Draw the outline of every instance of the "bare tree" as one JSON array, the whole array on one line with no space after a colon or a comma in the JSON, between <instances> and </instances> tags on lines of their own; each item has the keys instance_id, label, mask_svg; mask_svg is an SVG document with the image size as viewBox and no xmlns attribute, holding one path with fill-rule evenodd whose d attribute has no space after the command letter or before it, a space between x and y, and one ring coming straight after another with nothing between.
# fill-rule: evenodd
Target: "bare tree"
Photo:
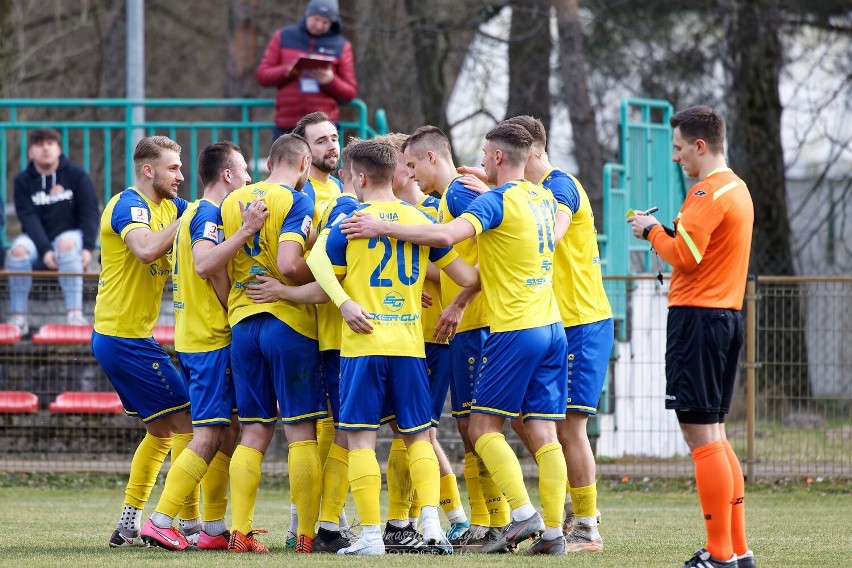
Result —
<instances>
[{"instance_id":1,"label":"bare tree","mask_svg":"<svg viewBox=\"0 0 852 568\"><path fill-rule=\"evenodd\" d=\"M596 114L589 93L587 75L588 64L583 51L583 35L579 17L579 0L552 0L556 11L559 36L559 51L563 98L568 107L573 132L575 156L578 164L578 175L589 196L594 214L599 224L603 222L603 197L602 182L603 154L597 132Z\"/></svg>"},{"instance_id":2,"label":"bare tree","mask_svg":"<svg viewBox=\"0 0 852 568\"><path fill-rule=\"evenodd\" d=\"M532 115L542 120L546 128L550 127L551 108L550 79L550 56L553 45L550 30L550 6L548 0L511 0L509 4L512 10L512 17L509 35L508 49L509 59L509 94L506 112L507 117L522 115Z\"/></svg>"}]
</instances>

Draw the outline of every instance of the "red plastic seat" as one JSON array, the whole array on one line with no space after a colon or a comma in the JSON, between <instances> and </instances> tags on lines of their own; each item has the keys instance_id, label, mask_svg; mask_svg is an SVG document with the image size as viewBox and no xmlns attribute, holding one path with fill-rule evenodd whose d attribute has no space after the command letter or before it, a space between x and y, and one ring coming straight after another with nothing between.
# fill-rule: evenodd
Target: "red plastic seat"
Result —
<instances>
[{"instance_id":1,"label":"red plastic seat","mask_svg":"<svg viewBox=\"0 0 852 568\"><path fill-rule=\"evenodd\" d=\"M0 391L0 413L7 413L11 414L22 413L38 413L38 398L34 393L26 391Z\"/></svg>"},{"instance_id":2,"label":"red plastic seat","mask_svg":"<svg viewBox=\"0 0 852 568\"><path fill-rule=\"evenodd\" d=\"M48 324L42 326L37 333L33 335L32 342L36 344L89 344L93 330L92 325L86 325Z\"/></svg>"},{"instance_id":3,"label":"red plastic seat","mask_svg":"<svg viewBox=\"0 0 852 568\"><path fill-rule=\"evenodd\" d=\"M50 403L49 410L52 413L77 414L118 414L122 413L124 409L119 397L116 392L65 392L58 395L55 401Z\"/></svg>"},{"instance_id":4,"label":"red plastic seat","mask_svg":"<svg viewBox=\"0 0 852 568\"><path fill-rule=\"evenodd\" d=\"M174 337L175 329L173 325L156 325L153 330L153 337L158 343L172 345L174 344Z\"/></svg>"},{"instance_id":5,"label":"red plastic seat","mask_svg":"<svg viewBox=\"0 0 852 568\"><path fill-rule=\"evenodd\" d=\"M18 342L21 338L21 331L17 326L5 323L0 323L0 344L10 344Z\"/></svg>"}]
</instances>

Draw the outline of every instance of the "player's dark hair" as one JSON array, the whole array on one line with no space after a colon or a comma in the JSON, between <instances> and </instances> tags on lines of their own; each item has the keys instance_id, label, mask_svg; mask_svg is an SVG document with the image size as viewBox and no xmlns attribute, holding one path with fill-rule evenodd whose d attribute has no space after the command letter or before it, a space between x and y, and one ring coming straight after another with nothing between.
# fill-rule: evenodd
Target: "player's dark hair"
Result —
<instances>
[{"instance_id":1,"label":"player's dark hair","mask_svg":"<svg viewBox=\"0 0 852 568\"><path fill-rule=\"evenodd\" d=\"M135 172L141 174L143 164L159 159L164 150L172 150L180 155L181 147L175 141L165 136L158 135L142 138L135 147L133 157Z\"/></svg>"},{"instance_id":2,"label":"player's dark hair","mask_svg":"<svg viewBox=\"0 0 852 568\"><path fill-rule=\"evenodd\" d=\"M387 144L374 140L364 140L353 144L346 145L349 150L348 156L353 172L365 173L372 182L377 184L391 182L397 163L397 151Z\"/></svg>"},{"instance_id":3,"label":"player's dark hair","mask_svg":"<svg viewBox=\"0 0 852 568\"><path fill-rule=\"evenodd\" d=\"M270 150L269 158L271 170L281 165L292 167L298 166L301 159L305 156L311 156L311 151L307 141L301 136L294 133L290 133L281 136L275 140Z\"/></svg>"},{"instance_id":4,"label":"player's dark hair","mask_svg":"<svg viewBox=\"0 0 852 568\"><path fill-rule=\"evenodd\" d=\"M670 118L670 125L674 128L679 128L681 136L691 143L701 139L705 141L710 152L717 155L724 153L724 144L726 132L725 120L711 108L707 106L694 106L678 112Z\"/></svg>"},{"instance_id":5,"label":"player's dark hair","mask_svg":"<svg viewBox=\"0 0 852 568\"><path fill-rule=\"evenodd\" d=\"M61 144L62 139L60 133L54 129L50 128L39 128L30 132L28 139L28 148L47 140L55 141L57 144Z\"/></svg>"},{"instance_id":6,"label":"player's dark hair","mask_svg":"<svg viewBox=\"0 0 852 568\"><path fill-rule=\"evenodd\" d=\"M328 122L329 118L327 114L321 111L317 111L304 116L298 121L292 132L306 139L306 129L309 125L318 124L324 122Z\"/></svg>"},{"instance_id":7,"label":"player's dark hair","mask_svg":"<svg viewBox=\"0 0 852 568\"><path fill-rule=\"evenodd\" d=\"M509 118L502 122L506 124L515 124L524 128L532 137L533 141L533 145L539 145L545 149L547 142L546 130L541 120L529 115L520 115Z\"/></svg>"},{"instance_id":8,"label":"player's dark hair","mask_svg":"<svg viewBox=\"0 0 852 568\"><path fill-rule=\"evenodd\" d=\"M199 176L204 187L216 181L222 172L233 167L233 152L241 153L240 147L229 141L221 141L210 145L204 148L199 154L197 164Z\"/></svg>"},{"instance_id":9,"label":"player's dark hair","mask_svg":"<svg viewBox=\"0 0 852 568\"><path fill-rule=\"evenodd\" d=\"M418 128L408 137L401 147L403 153L407 149L419 159L429 150L441 155L448 160L452 160L452 151L450 141L444 132L437 127L430 125L426 125Z\"/></svg>"},{"instance_id":10,"label":"player's dark hair","mask_svg":"<svg viewBox=\"0 0 852 568\"><path fill-rule=\"evenodd\" d=\"M526 129L519 125L502 122L497 125L486 134L485 138L502 150L506 161L512 165L523 165L527 162L533 139Z\"/></svg>"}]
</instances>

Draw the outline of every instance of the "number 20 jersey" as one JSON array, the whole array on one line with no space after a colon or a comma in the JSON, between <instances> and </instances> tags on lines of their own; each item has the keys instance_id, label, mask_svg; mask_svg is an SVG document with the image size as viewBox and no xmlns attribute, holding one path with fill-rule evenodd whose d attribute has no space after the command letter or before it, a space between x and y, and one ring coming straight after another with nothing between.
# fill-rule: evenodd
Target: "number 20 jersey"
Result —
<instances>
[{"instance_id":1,"label":"number 20 jersey","mask_svg":"<svg viewBox=\"0 0 852 568\"><path fill-rule=\"evenodd\" d=\"M338 224L331 228L326 249L336 273L345 276L342 283L346 293L372 316L373 333L369 334L356 334L344 325L341 352L342 357L354 357L371 355L425 357L422 324L421 294L429 260L441 269L459 256L450 248L432 248L385 237L347 241ZM435 224L432 219L412 205L400 201L390 202L366 202L359 210L385 221L407 224Z\"/></svg>"}]
</instances>

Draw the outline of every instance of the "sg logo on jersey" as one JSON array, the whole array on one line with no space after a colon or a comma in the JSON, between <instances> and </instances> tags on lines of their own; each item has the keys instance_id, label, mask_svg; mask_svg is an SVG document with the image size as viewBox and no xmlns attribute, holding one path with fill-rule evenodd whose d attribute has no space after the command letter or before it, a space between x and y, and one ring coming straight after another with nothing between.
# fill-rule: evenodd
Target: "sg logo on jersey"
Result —
<instances>
[{"instance_id":1,"label":"sg logo on jersey","mask_svg":"<svg viewBox=\"0 0 852 568\"><path fill-rule=\"evenodd\" d=\"M397 312L401 310L405 302L405 300L400 293L394 291L390 291L385 297L383 301L383 305L388 309L393 312Z\"/></svg>"}]
</instances>

